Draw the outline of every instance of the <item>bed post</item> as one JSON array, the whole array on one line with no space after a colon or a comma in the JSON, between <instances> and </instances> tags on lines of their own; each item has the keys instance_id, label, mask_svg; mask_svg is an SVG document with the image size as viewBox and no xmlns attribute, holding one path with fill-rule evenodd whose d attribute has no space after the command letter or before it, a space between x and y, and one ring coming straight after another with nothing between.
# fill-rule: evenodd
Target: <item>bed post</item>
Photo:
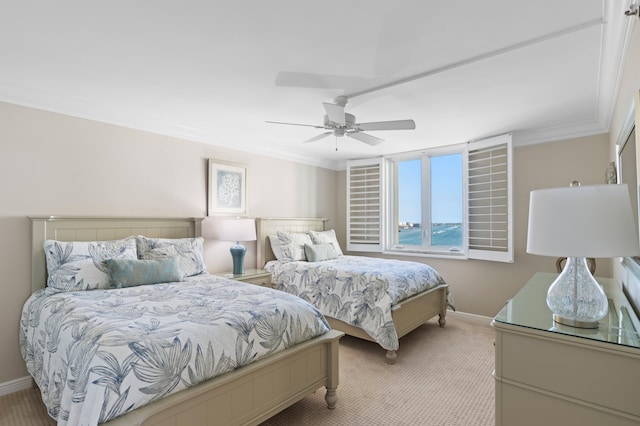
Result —
<instances>
[{"instance_id":1,"label":"bed post","mask_svg":"<svg viewBox=\"0 0 640 426\"><path fill-rule=\"evenodd\" d=\"M441 303L442 308L439 314L439 317L438 322L440 327L443 328L445 327L446 323L447 301L448 287L448 285L445 289L444 287L441 292L442 296L442 305Z\"/></svg>"},{"instance_id":2,"label":"bed post","mask_svg":"<svg viewBox=\"0 0 640 426\"><path fill-rule=\"evenodd\" d=\"M336 392L339 382L339 340L344 334L340 332L338 337L329 342L328 358L327 360L329 373L326 388L325 400L326 400L328 409L334 409L337 401L337 392Z\"/></svg>"}]
</instances>

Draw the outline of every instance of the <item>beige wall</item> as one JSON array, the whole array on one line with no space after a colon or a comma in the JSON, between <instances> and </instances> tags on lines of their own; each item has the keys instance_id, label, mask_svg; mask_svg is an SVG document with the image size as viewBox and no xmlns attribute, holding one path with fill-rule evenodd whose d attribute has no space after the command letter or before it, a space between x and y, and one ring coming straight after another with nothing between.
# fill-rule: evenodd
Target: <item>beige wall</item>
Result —
<instances>
[{"instance_id":1,"label":"beige wall","mask_svg":"<svg viewBox=\"0 0 640 426\"><path fill-rule=\"evenodd\" d=\"M599 135L549 143L514 148L514 234L515 262L511 264L496 262L469 260L455 260L404 256L395 258L412 260L429 264L437 269L449 284L457 309L462 312L493 317L509 298L513 296L528 280L537 271L555 272L555 258L530 255L526 253L526 247L529 195L531 190L551 187L566 186L573 180L578 180L583 184L597 184L604 183L605 172L608 161L608 134ZM598 258L596 275L611 276L610 260ZM346 173L341 171L340 186L345 186ZM340 207L346 216L346 207L344 201Z\"/></svg>"},{"instance_id":2,"label":"beige wall","mask_svg":"<svg viewBox=\"0 0 640 426\"><path fill-rule=\"evenodd\" d=\"M18 347L18 327L22 305L30 293L30 215L148 216L159 217L200 217L206 215L206 191L207 157L248 165L248 215L253 217L280 216L326 217L336 221L337 173L329 170L182 140L8 104L0 102L0 263L0 384L23 377L27 375ZM228 244L207 242L205 249L207 266L211 272L230 270L232 265ZM255 244L248 244L247 267L255 266Z\"/></svg>"}]
</instances>

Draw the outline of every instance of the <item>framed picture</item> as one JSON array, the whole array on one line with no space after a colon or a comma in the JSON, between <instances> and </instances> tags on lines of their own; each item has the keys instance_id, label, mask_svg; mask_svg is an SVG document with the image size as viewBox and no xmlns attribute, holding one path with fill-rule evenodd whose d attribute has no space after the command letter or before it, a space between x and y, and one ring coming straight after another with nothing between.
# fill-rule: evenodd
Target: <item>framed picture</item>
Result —
<instances>
[{"instance_id":1,"label":"framed picture","mask_svg":"<svg viewBox=\"0 0 640 426\"><path fill-rule=\"evenodd\" d=\"M247 167L237 164L221 162L213 159L209 159L208 164L208 215L219 213L223 213L246 214L246 201Z\"/></svg>"}]
</instances>

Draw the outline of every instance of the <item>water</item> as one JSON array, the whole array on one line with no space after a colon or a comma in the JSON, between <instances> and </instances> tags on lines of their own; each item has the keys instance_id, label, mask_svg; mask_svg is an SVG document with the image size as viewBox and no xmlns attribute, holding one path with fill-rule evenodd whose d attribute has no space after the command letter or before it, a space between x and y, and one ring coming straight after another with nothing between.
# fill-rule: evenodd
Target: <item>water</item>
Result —
<instances>
[{"instance_id":1,"label":"water","mask_svg":"<svg viewBox=\"0 0 640 426\"><path fill-rule=\"evenodd\" d=\"M463 234L462 229L462 224L436 224L432 226L432 246L461 247ZM401 229L399 236L399 243L403 245L422 245L422 228L410 228L408 229Z\"/></svg>"}]
</instances>

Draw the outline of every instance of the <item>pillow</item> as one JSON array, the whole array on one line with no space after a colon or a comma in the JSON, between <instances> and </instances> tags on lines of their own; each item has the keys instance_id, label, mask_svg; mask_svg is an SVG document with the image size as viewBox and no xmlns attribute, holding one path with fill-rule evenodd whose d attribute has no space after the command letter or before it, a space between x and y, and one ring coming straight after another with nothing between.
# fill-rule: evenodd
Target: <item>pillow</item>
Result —
<instances>
[{"instance_id":1,"label":"pillow","mask_svg":"<svg viewBox=\"0 0 640 426\"><path fill-rule=\"evenodd\" d=\"M337 238L334 229L324 231L310 231L309 234L314 244L323 244L328 243L332 244L336 251L339 257L343 255L343 253L337 240Z\"/></svg>"},{"instance_id":2,"label":"pillow","mask_svg":"<svg viewBox=\"0 0 640 426\"><path fill-rule=\"evenodd\" d=\"M180 270L177 257L166 257L155 259L120 259L112 258L105 261L114 286L118 288L158 283L182 281L184 276Z\"/></svg>"},{"instance_id":3,"label":"pillow","mask_svg":"<svg viewBox=\"0 0 640 426\"><path fill-rule=\"evenodd\" d=\"M105 261L110 258L125 259L137 259L136 242L134 237L120 240L79 242L65 242L54 240L46 240L43 244L48 273L47 286L60 291L72 291L113 288L112 283Z\"/></svg>"},{"instance_id":4,"label":"pillow","mask_svg":"<svg viewBox=\"0 0 640 426\"><path fill-rule=\"evenodd\" d=\"M166 239L164 238L149 238L142 236L136 236L136 240L139 259L156 259L170 257L177 257L180 269L185 276L191 276L206 272L206 268L203 258L203 238L199 237L195 238Z\"/></svg>"},{"instance_id":5,"label":"pillow","mask_svg":"<svg viewBox=\"0 0 640 426\"><path fill-rule=\"evenodd\" d=\"M283 259L288 260L306 260L304 248L305 244L313 245L313 243L308 233L292 233L280 231L277 231L277 236L280 243Z\"/></svg>"},{"instance_id":6,"label":"pillow","mask_svg":"<svg viewBox=\"0 0 640 426\"><path fill-rule=\"evenodd\" d=\"M338 258L339 256L333 245L330 243L324 243L322 244L315 244L311 245L305 244L305 253L307 258L309 262L316 262Z\"/></svg>"},{"instance_id":7,"label":"pillow","mask_svg":"<svg viewBox=\"0 0 640 426\"><path fill-rule=\"evenodd\" d=\"M282 252L282 247L279 240L277 235L270 235L268 236L271 248L274 255L278 260L283 260L284 256Z\"/></svg>"}]
</instances>

